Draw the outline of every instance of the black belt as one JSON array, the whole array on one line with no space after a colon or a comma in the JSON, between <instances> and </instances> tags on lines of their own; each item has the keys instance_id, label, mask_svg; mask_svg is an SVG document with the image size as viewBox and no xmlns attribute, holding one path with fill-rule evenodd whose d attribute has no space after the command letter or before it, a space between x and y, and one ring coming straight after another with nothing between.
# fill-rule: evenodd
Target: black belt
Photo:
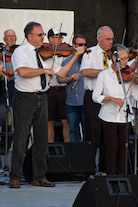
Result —
<instances>
[{"instance_id":1,"label":"black belt","mask_svg":"<svg viewBox=\"0 0 138 207\"><path fill-rule=\"evenodd\" d=\"M50 86L51 89L57 90L61 90L67 87L65 86Z\"/></svg>"},{"instance_id":2,"label":"black belt","mask_svg":"<svg viewBox=\"0 0 138 207\"><path fill-rule=\"evenodd\" d=\"M38 95L42 95L46 93L47 93L47 91L43 92L39 91L35 92L27 92L27 94Z\"/></svg>"},{"instance_id":3,"label":"black belt","mask_svg":"<svg viewBox=\"0 0 138 207\"><path fill-rule=\"evenodd\" d=\"M40 92L42 91L32 92L24 92L20 91L16 90L21 93L29 94L32 95L30 94L35 95L42 95L48 92L49 91Z\"/></svg>"}]
</instances>

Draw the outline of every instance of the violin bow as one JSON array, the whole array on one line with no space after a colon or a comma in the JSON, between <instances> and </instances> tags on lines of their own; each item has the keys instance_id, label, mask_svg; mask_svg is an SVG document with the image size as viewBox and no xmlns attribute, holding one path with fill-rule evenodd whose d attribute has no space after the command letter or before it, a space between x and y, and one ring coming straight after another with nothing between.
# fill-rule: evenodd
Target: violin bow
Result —
<instances>
[{"instance_id":1,"label":"violin bow","mask_svg":"<svg viewBox=\"0 0 138 207\"><path fill-rule=\"evenodd\" d=\"M134 72L132 80L128 89L126 93L126 95L127 95L132 85L132 83L133 83L137 73L137 67L135 71L136 72ZM120 112L121 108L121 106L118 111L118 114ZM124 99L125 101L125 98Z\"/></svg>"},{"instance_id":2,"label":"violin bow","mask_svg":"<svg viewBox=\"0 0 138 207\"><path fill-rule=\"evenodd\" d=\"M61 23L58 36L57 39L56 45L54 51L53 60L51 69L53 69L54 64L55 60L55 57L57 49L59 39L62 25L62 23ZM48 84L49 86L50 82L51 79L49 75L49 80Z\"/></svg>"},{"instance_id":3,"label":"violin bow","mask_svg":"<svg viewBox=\"0 0 138 207\"><path fill-rule=\"evenodd\" d=\"M24 37L22 44L23 45L25 41L26 38Z\"/></svg>"},{"instance_id":4,"label":"violin bow","mask_svg":"<svg viewBox=\"0 0 138 207\"><path fill-rule=\"evenodd\" d=\"M58 45L60 35L62 24L63 23L61 23L58 36L55 48L54 53L53 59L52 68L53 70L54 60L55 62L55 57Z\"/></svg>"},{"instance_id":5,"label":"violin bow","mask_svg":"<svg viewBox=\"0 0 138 207\"><path fill-rule=\"evenodd\" d=\"M124 45L125 35L126 37L126 32L127 28L125 28L124 31L122 41L122 45Z\"/></svg>"}]
</instances>

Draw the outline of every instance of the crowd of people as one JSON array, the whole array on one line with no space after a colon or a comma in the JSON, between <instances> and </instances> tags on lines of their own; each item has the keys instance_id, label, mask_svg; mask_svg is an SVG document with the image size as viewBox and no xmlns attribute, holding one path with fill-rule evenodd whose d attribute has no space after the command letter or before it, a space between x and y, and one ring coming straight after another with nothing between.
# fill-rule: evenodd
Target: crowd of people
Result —
<instances>
[{"instance_id":1,"label":"crowd of people","mask_svg":"<svg viewBox=\"0 0 138 207\"><path fill-rule=\"evenodd\" d=\"M28 134L32 125L34 138L32 158L33 164L33 179L32 186L54 187L55 184L46 179L47 166L46 157L48 142L55 142L55 135L54 124L57 116L61 120L63 127L63 134L64 142L69 142L90 141L93 150L94 160L95 159L98 147L100 150L99 165L98 167L99 171L109 174L125 174L125 146L126 132L125 128L127 123L131 129L131 117L133 121L133 113L130 101L130 95L136 100L138 100L137 92L138 88L133 75L129 75L129 79L123 83L119 80L117 74L119 70L126 68L128 61L128 49L124 46L120 44L113 45L114 41L114 33L109 26L102 26L97 31L97 45L87 48L87 42L86 37L81 34L74 34L72 41L71 53L65 57L61 54L56 53L57 48L62 45L62 39L68 34L53 26L47 33L47 37L50 46L53 50L52 56L47 58L40 51L44 49L43 46L44 36L46 36L40 23L34 22L29 22L24 29L24 34L27 42L16 48L12 54L10 63L6 63L6 74L4 71L3 62L1 62L0 71L1 80L0 81L0 104L5 104L5 84L4 79L7 78L10 104L13 108L14 116L14 133L11 166L9 188L20 188L20 184ZM17 37L14 31L10 29L4 32L4 39L5 45L4 49L5 55L10 52L11 46L15 45ZM131 63L131 67L135 72L137 65L137 57ZM131 114L128 114L128 122L126 119L126 111L129 104ZM125 97L123 85L128 93Z\"/></svg>"}]
</instances>

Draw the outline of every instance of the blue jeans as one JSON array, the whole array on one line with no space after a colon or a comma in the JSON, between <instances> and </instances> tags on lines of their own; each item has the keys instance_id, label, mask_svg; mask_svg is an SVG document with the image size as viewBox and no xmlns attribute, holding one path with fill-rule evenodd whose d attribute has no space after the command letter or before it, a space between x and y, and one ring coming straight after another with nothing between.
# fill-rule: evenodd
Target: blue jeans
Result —
<instances>
[{"instance_id":1,"label":"blue jeans","mask_svg":"<svg viewBox=\"0 0 138 207\"><path fill-rule=\"evenodd\" d=\"M22 175L22 170L24 159L24 155L26 147L26 143L28 135L29 130L31 125L33 126L34 139L33 150L32 160L33 162L33 180L36 181L40 180L44 178L47 170L46 158L48 139L48 122L47 101L47 94L45 93L38 95L31 94L15 90L13 104L15 123L15 128L13 142L13 149L11 167L11 171L10 176L11 180L20 180Z\"/></svg>"},{"instance_id":2,"label":"blue jeans","mask_svg":"<svg viewBox=\"0 0 138 207\"><path fill-rule=\"evenodd\" d=\"M69 129L70 141L72 142L76 142L80 141L80 134L79 123L81 123L83 135L83 139L85 140L85 136L84 123L84 110L83 106L70 106L66 104L66 109L67 117L69 125Z\"/></svg>"}]
</instances>

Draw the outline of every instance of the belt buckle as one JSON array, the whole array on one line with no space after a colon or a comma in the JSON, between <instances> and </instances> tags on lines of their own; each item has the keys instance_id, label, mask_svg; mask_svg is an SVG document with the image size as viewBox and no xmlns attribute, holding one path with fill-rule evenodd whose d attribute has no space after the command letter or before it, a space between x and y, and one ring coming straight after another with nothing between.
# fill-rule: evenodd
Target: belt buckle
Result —
<instances>
[{"instance_id":1,"label":"belt buckle","mask_svg":"<svg viewBox=\"0 0 138 207\"><path fill-rule=\"evenodd\" d=\"M33 93L35 94L33 95L39 95L40 92L38 91Z\"/></svg>"}]
</instances>

